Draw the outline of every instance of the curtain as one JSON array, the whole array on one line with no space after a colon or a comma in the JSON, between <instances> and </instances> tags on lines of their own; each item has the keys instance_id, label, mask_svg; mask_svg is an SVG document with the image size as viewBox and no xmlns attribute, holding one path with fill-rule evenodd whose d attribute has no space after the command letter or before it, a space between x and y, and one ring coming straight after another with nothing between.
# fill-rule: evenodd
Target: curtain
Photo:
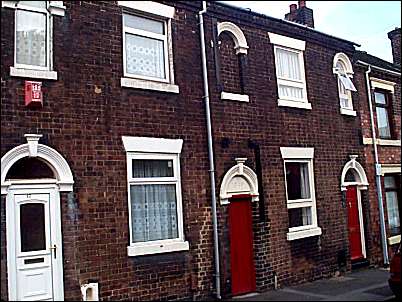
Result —
<instances>
[{"instance_id":1,"label":"curtain","mask_svg":"<svg viewBox=\"0 0 402 302\"><path fill-rule=\"evenodd\" d=\"M16 60L18 64L22 64L46 67L46 15L41 13L32 12L21 10L17 10L16 41Z\"/></svg>"},{"instance_id":2,"label":"curtain","mask_svg":"<svg viewBox=\"0 0 402 302\"><path fill-rule=\"evenodd\" d=\"M397 185L394 176L384 176L384 185L386 189L392 189L386 192L386 198L387 210L388 222L391 234L391 235L395 235L400 234L400 221L398 204Z\"/></svg>"},{"instance_id":3,"label":"curtain","mask_svg":"<svg viewBox=\"0 0 402 302\"><path fill-rule=\"evenodd\" d=\"M309 177L309 173L308 164L303 163L305 164L300 164L300 181L301 193L301 197L302 199L306 199L310 198L310 190Z\"/></svg>"},{"instance_id":4,"label":"curtain","mask_svg":"<svg viewBox=\"0 0 402 302\"><path fill-rule=\"evenodd\" d=\"M277 67L278 77L283 78L295 80L301 80L301 75L299 58L299 54L293 52L278 48L276 51L277 59Z\"/></svg>"},{"instance_id":5,"label":"curtain","mask_svg":"<svg viewBox=\"0 0 402 302\"><path fill-rule=\"evenodd\" d=\"M280 98L289 99L289 98L294 99L303 99L303 89L295 87L279 84L279 96Z\"/></svg>"},{"instance_id":6,"label":"curtain","mask_svg":"<svg viewBox=\"0 0 402 302\"><path fill-rule=\"evenodd\" d=\"M303 226L307 225L311 225L312 224L311 213L311 207L305 207L303 208L302 209L302 220Z\"/></svg>"},{"instance_id":7,"label":"curtain","mask_svg":"<svg viewBox=\"0 0 402 302\"><path fill-rule=\"evenodd\" d=\"M400 220L398 206L398 201L397 192L393 191L388 191L390 192L386 192L387 213L388 217L388 222L390 230L392 235L399 233L400 224Z\"/></svg>"},{"instance_id":8,"label":"curtain","mask_svg":"<svg viewBox=\"0 0 402 302\"><path fill-rule=\"evenodd\" d=\"M140 36L130 34L126 34L126 69L127 73L151 77L161 78L165 78L164 41Z\"/></svg>"},{"instance_id":9,"label":"curtain","mask_svg":"<svg viewBox=\"0 0 402 302\"><path fill-rule=\"evenodd\" d=\"M132 178L159 177L174 177L173 168L173 160L154 160L132 159Z\"/></svg>"},{"instance_id":10,"label":"curtain","mask_svg":"<svg viewBox=\"0 0 402 302\"><path fill-rule=\"evenodd\" d=\"M377 124L379 133L379 136L384 138L385 137L391 137L390 127L388 117L387 109L382 107L376 107L377 120Z\"/></svg>"},{"instance_id":11,"label":"curtain","mask_svg":"<svg viewBox=\"0 0 402 302\"><path fill-rule=\"evenodd\" d=\"M131 188L132 232L133 242L141 242L177 238L178 236L177 220L176 197L176 184L151 184L149 185L132 185Z\"/></svg>"}]
</instances>

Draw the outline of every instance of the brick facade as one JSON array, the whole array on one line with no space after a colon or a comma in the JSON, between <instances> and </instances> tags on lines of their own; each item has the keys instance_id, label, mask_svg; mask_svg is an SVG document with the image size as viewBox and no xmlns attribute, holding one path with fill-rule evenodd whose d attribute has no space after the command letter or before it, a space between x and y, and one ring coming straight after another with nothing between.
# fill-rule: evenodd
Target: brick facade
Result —
<instances>
[{"instance_id":1,"label":"brick facade","mask_svg":"<svg viewBox=\"0 0 402 302\"><path fill-rule=\"evenodd\" d=\"M24 133L36 133L44 135L38 142L49 146L61 153L71 168L75 181L73 194L61 193L64 287L65 300L81 299L80 285L93 279L99 282L100 300L201 300L214 296L213 245L209 173L198 21L199 4L191 2L165 2L176 7L172 27L175 83L181 88L179 94L121 87L122 67L122 8L113 2L66 2L65 17L54 17L53 31L54 69L58 74L58 81L43 80L44 108L28 108L24 106L24 81L30 79L9 76L14 57L14 10L2 7L1 30L2 56L1 79L1 156L15 147L25 143ZM353 44L304 27L212 2L205 17L206 41L210 91L217 193L226 172L235 165L235 157L247 157L246 165L256 172L257 160L261 162L264 209L260 211L261 202L252 202L254 260L257 292L274 288L275 275L280 286L332 276L337 270L350 269L347 211L342 205L341 173L351 154L356 154L369 179L369 189L362 197L365 225L367 257L373 265L382 262L371 148L362 144L362 137L370 137L364 74L364 68L355 67L354 82L358 91L353 94L353 106L359 113L357 117L340 115L337 81L332 71L334 54L344 51L351 59L355 50ZM190 250L186 251L133 257L127 255L129 240L126 155L121 136L136 136L183 139L183 148L180 158L184 229L185 239L190 243ZM318 223L323 235L290 241L286 237L289 227L283 163L279 147L314 147L314 176ZM308 98L313 110L279 107L273 48L268 36L267 31L307 41L304 55ZM230 234L228 206L220 204L218 195L217 200L222 293L224 297L231 297ZM236 56L232 38L224 32L219 38L220 75L223 88L218 85L213 45L213 28L216 20L232 22L239 26L245 35L249 47L246 59ZM1 197L1 298L7 300L7 269L5 205L6 197ZM400 140L400 84L397 80L394 106L395 130ZM400 163L400 155L394 147L385 147L380 156L382 162ZM228 92L249 94L249 102L220 100L221 87ZM251 139L260 146L260 160L249 144ZM397 78L385 75L375 75L394 82ZM342 264L342 254L348 259Z\"/></svg>"}]
</instances>

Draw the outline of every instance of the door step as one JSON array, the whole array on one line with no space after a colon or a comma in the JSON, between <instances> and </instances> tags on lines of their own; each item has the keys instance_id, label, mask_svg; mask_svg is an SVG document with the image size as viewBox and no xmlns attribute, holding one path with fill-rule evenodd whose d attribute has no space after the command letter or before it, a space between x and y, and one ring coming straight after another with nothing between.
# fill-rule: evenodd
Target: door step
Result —
<instances>
[{"instance_id":1,"label":"door step","mask_svg":"<svg viewBox=\"0 0 402 302\"><path fill-rule=\"evenodd\" d=\"M370 264L370 262L366 259L361 259L353 261L351 265L352 269L357 269L369 266Z\"/></svg>"}]
</instances>

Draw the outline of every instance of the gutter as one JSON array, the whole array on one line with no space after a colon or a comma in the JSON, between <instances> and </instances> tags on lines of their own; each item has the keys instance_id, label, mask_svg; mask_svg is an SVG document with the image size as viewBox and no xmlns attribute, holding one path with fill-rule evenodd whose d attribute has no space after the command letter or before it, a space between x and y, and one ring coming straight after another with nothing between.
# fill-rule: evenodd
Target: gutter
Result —
<instances>
[{"instance_id":1,"label":"gutter","mask_svg":"<svg viewBox=\"0 0 402 302\"><path fill-rule=\"evenodd\" d=\"M209 95L209 90L207 70L204 27L203 14L207 12L206 1L202 1L203 9L198 13L199 17L200 40L201 48L202 69L203 77L203 83L205 104L206 114L207 132L208 146L209 168L211 187L212 218L213 225L214 251L215 277L216 297L219 301L221 299L220 278L219 251L218 244L219 240L218 233L217 212L216 207L217 202L216 201L215 175L214 160L213 145L211 123L211 119Z\"/></svg>"},{"instance_id":2,"label":"gutter","mask_svg":"<svg viewBox=\"0 0 402 302\"><path fill-rule=\"evenodd\" d=\"M377 66L366 63L360 60L359 60L355 63L365 66L370 66L370 68L378 70L393 75L401 76L401 73L399 72L394 71L387 69L382 68ZM370 87L369 85L368 87Z\"/></svg>"},{"instance_id":3,"label":"gutter","mask_svg":"<svg viewBox=\"0 0 402 302\"><path fill-rule=\"evenodd\" d=\"M383 253L383 257L384 265L387 266L389 265L388 249L386 239L386 234L384 214L383 201L382 189L381 182L381 165L379 162L377 146L376 137L376 133L374 123L373 110L371 94L371 89L369 77L369 73L371 72L371 65L367 63L368 69L365 73L367 89L368 98L370 115L370 119L373 142L375 161L376 184L377 190L377 195L379 211L380 221L380 226L381 240Z\"/></svg>"}]
</instances>

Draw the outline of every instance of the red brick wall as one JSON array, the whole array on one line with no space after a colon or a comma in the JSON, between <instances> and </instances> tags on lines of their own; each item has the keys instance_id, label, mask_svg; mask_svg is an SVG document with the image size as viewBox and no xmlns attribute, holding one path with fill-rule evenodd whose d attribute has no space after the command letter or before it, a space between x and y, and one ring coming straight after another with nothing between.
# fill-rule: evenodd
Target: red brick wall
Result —
<instances>
[{"instance_id":1,"label":"red brick wall","mask_svg":"<svg viewBox=\"0 0 402 302\"><path fill-rule=\"evenodd\" d=\"M222 32L219 37L219 45L220 65L221 79L223 86L223 90L226 92L237 93L241 94L242 92L240 81L241 76L239 63L239 59L235 52L234 46L235 46L233 39L228 33Z\"/></svg>"},{"instance_id":2,"label":"red brick wall","mask_svg":"<svg viewBox=\"0 0 402 302\"><path fill-rule=\"evenodd\" d=\"M197 13L198 7L193 3L175 3L176 15L172 23L175 79L180 88L180 94L173 94L119 87L122 70L121 9L110 2L67 2L66 17L54 17L54 60L59 79L55 81L44 81L44 108L28 110L23 103L23 79L9 77L9 67L13 65L13 10L2 9L2 38L1 156L17 145L25 143L23 135L27 133L41 133L44 137L39 141L61 152L70 165L75 181L73 198L61 194L65 295L66 299L80 299L79 284L90 279L99 280L101 300L129 299L148 300L204 299L213 295L214 282L212 228L207 148ZM333 57L338 52L352 53L353 46L305 29L267 19L212 4L206 17L206 41L212 41L212 17L237 24L243 30L249 46L246 90L251 98L249 103L221 100L216 84L213 49L207 44L217 185L218 193L224 174L235 164L234 157L248 157L246 164L255 170L256 164L254 153L248 146L248 139L260 143L266 221L260 221L258 203L253 203L254 251L258 290L273 288L274 274L278 276L279 284L284 285L330 276L338 269L337 256L339 251L348 251L346 210L341 205L340 179L342 170L350 154L359 154L358 160L368 170L363 159L365 154L359 138L360 118L340 115L336 78L332 72ZM184 231L191 251L129 258L126 249L129 239L126 167L126 157L121 139L122 135L174 138L184 139L181 161ZM322 236L291 241L286 240L288 225L283 166L279 147L314 147L314 174L318 222L323 232ZM305 62L308 97L313 110L278 107L273 48L268 39L268 31L306 40ZM223 293L230 294L230 249L227 206L218 204L218 212ZM1 287L6 288L6 268L5 242L1 240ZM229 74L236 68L228 48L221 53L222 60L232 65ZM368 197L363 195L365 218L371 221ZM4 199L2 199L1 232L5 232ZM354 104L359 111L365 100L356 98ZM236 84L239 78L228 78ZM225 38L223 45L232 43ZM229 144L221 144L224 138ZM8 291L2 291L3 299Z\"/></svg>"},{"instance_id":3,"label":"red brick wall","mask_svg":"<svg viewBox=\"0 0 402 302\"><path fill-rule=\"evenodd\" d=\"M370 235L373 245L370 251L372 256L372 262L380 264L383 262L382 255L380 229L380 220L374 167L375 163L373 144L365 146L366 173L370 184L369 188L370 208L371 213L369 227ZM400 77L379 71L373 68L369 76L374 78L381 79L395 83L393 96L390 116L394 127L393 131L395 135L394 139L401 140L401 94ZM360 105L359 112L361 116L361 125L363 137L372 138L372 134L370 120L370 115L367 92L366 88L365 69L356 66L354 80L357 85L358 97ZM379 161L382 164L401 164L401 151L400 146L387 146L377 145ZM386 227L388 231L387 211L387 207L385 199L385 191L382 182L383 202ZM372 94L373 113L375 128L377 130L377 118L375 110L375 104L374 95ZM390 247L389 250L391 257L394 249Z\"/></svg>"}]
</instances>

